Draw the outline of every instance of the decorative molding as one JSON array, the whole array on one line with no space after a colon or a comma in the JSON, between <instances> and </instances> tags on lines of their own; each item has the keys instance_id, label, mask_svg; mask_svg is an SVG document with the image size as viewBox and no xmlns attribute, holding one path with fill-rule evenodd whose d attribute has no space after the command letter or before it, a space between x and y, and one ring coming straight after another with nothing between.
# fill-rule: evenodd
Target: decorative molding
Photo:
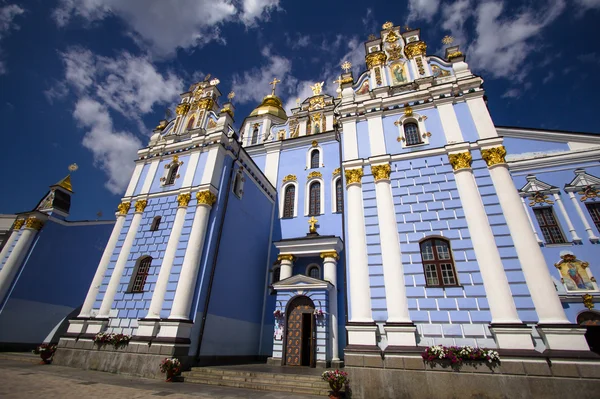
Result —
<instances>
[{"instance_id":1,"label":"decorative molding","mask_svg":"<svg viewBox=\"0 0 600 399\"><path fill-rule=\"evenodd\" d=\"M147 205L147 200L140 200L136 201L135 205L134 205L136 214L137 213L141 213L144 212L145 208Z\"/></svg>"},{"instance_id":2,"label":"decorative molding","mask_svg":"<svg viewBox=\"0 0 600 399\"><path fill-rule=\"evenodd\" d=\"M322 178L322 173L317 171L313 171L308 174L307 179L318 178Z\"/></svg>"},{"instance_id":3,"label":"decorative molding","mask_svg":"<svg viewBox=\"0 0 600 399\"><path fill-rule=\"evenodd\" d=\"M190 104L188 103L180 103L176 108L176 114L178 115L182 115L186 114L189 110L190 108Z\"/></svg>"},{"instance_id":4,"label":"decorative molding","mask_svg":"<svg viewBox=\"0 0 600 399\"><path fill-rule=\"evenodd\" d=\"M368 69L371 69L376 66L384 65L387 59L387 58L386 54L382 51L376 51L378 52L373 52L369 54L368 53L366 57L366 62Z\"/></svg>"},{"instance_id":5,"label":"decorative molding","mask_svg":"<svg viewBox=\"0 0 600 399\"><path fill-rule=\"evenodd\" d=\"M128 212L131 206L131 202L123 202L118 205L118 214L121 215L126 215Z\"/></svg>"},{"instance_id":6,"label":"decorative molding","mask_svg":"<svg viewBox=\"0 0 600 399\"><path fill-rule=\"evenodd\" d=\"M291 181L297 181L297 179L296 175L290 174L283 178L283 183L285 183Z\"/></svg>"},{"instance_id":7,"label":"decorative molding","mask_svg":"<svg viewBox=\"0 0 600 399\"><path fill-rule=\"evenodd\" d=\"M28 228L33 229L39 231L43 227L44 223L43 221L35 217L29 217L25 222L25 228Z\"/></svg>"},{"instance_id":8,"label":"decorative molding","mask_svg":"<svg viewBox=\"0 0 600 399\"><path fill-rule=\"evenodd\" d=\"M361 168L351 169L347 169L345 170L346 186L347 187L352 184L356 184L356 183L360 184L363 175L363 171L362 166Z\"/></svg>"},{"instance_id":9,"label":"decorative molding","mask_svg":"<svg viewBox=\"0 0 600 399\"><path fill-rule=\"evenodd\" d=\"M408 58L411 59L419 55L426 55L426 51L427 47L426 43L422 41L417 41L419 42L412 42L405 46L405 53Z\"/></svg>"},{"instance_id":10,"label":"decorative molding","mask_svg":"<svg viewBox=\"0 0 600 399\"><path fill-rule=\"evenodd\" d=\"M203 191L200 191L196 193L196 197L198 202L198 204L202 204L212 206L216 201L216 195L211 192L207 190Z\"/></svg>"},{"instance_id":11,"label":"decorative molding","mask_svg":"<svg viewBox=\"0 0 600 399\"><path fill-rule=\"evenodd\" d=\"M385 180L389 180L391 172L391 167L389 163L385 163L387 164L373 165L371 166L371 170L372 174L374 177L375 181Z\"/></svg>"},{"instance_id":12,"label":"decorative molding","mask_svg":"<svg viewBox=\"0 0 600 399\"><path fill-rule=\"evenodd\" d=\"M582 296L583 303L586 308L590 309L590 310L594 308L594 304L593 301L594 297L591 295L587 293Z\"/></svg>"},{"instance_id":13,"label":"decorative molding","mask_svg":"<svg viewBox=\"0 0 600 399\"><path fill-rule=\"evenodd\" d=\"M332 173L333 176L336 176L340 174L341 172L341 168L337 167L339 168L334 169L334 171Z\"/></svg>"},{"instance_id":14,"label":"decorative molding","mask_svg":"<svg viewBox=\"0 0 600 399\"><path fill-rule=\"evenodd\" d=\"M13 230L17 230L21 229L25 222L25 220L23 219L17 219L13 224Z\"/></svg>"},{"instance_id":15,"label":"decorative molding","mask_svg":"<svg viewBox=\"0 0 600 399\"><path fill-rule=\"evenodd\" d=\"M482 149L481 152L482 158L485 160L488 167L493 166L499 164L505 164L506 162L505 157L507 153L504 146L499 146L497 147Z\"/></svg>"},{"instance_id":16,"label":"decorative molding","mask_svg":"<svg viewBox=\"0 0 600 399\"><path fill-rule=\"evenodd\" d=\"M463 152L451 154L448 155L449 161L455 171L457 170L466 169L471 167L472 159L471 153L468 151Z\"/></svg>"},{"instance_id":17,"label":"decorative molding","mask_svg":"<svg viewBox=\"0 0 600 399\"><path fill-rule=\"evenodd\" d=\"M339 259L339 256L337 252L335 251L330 251L326 252L322 252L319 256L323 259L328 258L333 258L337 260Z\"/></svg>"},{"instance_id":18,"label":"decorative molding","mask_svg":"<svg viewBox=\"0 0 600 399\"><path fill-rule=\"evenodd\" d=\"M191 195L190 193L186 193L184 194L179 194L177 198L177 200L179 207L187 207L191 199Z\"/></svg>"}]
</instances>

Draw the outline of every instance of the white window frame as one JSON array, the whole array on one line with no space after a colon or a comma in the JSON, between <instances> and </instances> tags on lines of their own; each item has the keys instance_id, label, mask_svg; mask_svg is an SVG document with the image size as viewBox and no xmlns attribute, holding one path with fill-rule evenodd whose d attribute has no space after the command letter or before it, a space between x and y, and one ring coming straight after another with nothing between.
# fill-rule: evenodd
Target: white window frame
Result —
<instances>
[{"instance_id":1,"label":"white window frame","mask_svg":"<svg viewBox=\"0 0 600 399\"><path fill-rule=\"evenodd\" d=\"M282 195L280 197L280 207L279 218L282 219L284 218L283 216L285 200L285 191L288 186L291 185L295 186L293 213L293 218L297 218L298 196L299 186L297 181L290 181L283 184L281 190Z\"/></svg>"},{"instance_id":2,"label":"white window frame","mask_svg":"<svg viewBox=\"0 0 600 399\"><path fill-rule=\"evenodd\" d=\"M320 199L320 211L319 215L323 215L325 212L324 206L325 204L325 187L323 179L318 177L314 177L307 180L305 187L305 206L304 215L309 216L310 193L309 191L310 185L314 182L318 181L321 185Z\"/></svg>"},{"instance_id":3,"label":"white window frame","mask_svg":"<svg viewBox=\"0 0 600 399\"><path fill-rule=\"evenodd\" d=\"M324 154L322 147L317 145L318 146L311 146L308 150L306 154L306 170L307 170L314 169L312 167L311 169L311 157L312 151L317 150L319 153L319 164L318 168L314 168L316 170L321 168L324 167L324 163L323 152Z\"/></svg>"},{"instance_id":4,"label":"white window frame","mask_svg":"<svg viewBox=\"0 0 600 399\"><path fill-rule=\"evenodd\" d=\"M402 148L414 148L429 145L429 135L426 129L425 125L425 121L428 117L414 113L410 116L403 115L400 119L397 120L396 124L399 130L398 137L400 141ZM411 145L407 145L404 129L404 125L408 123L413 123L417 124L422 142L423 143Z\"/></svg>"},{"instance_id":5,"label":"white window frame","mask_svg":"<svg viewBox=\"0 0 600 399\"><path fill-rule=\"evenodd\" d=\"M173 162L170 163L165 165L165 174L164 172L163 177L161 180L161 186L163 187L167 187L174 186L178 178L180 178L179 169L181 166L181 162L177 165L173 164ZM173 183L171 184L167 184L168 179L170 172L174 167L178 167L177 174Z\"/></svg>"},{"instance_id":6,"label":"white window frame","mask_svg":"<svg viewBox=\"0 0 600 399\"><path fill-rule=\"evenodd\" d=\"M333 177L331 184L331 213L337 214L337 204L336 185L337 181L341 179L341 173ZM343 181L342 183L342 191L343 189Z\"/></svg>"},{"instance_id":7,"label":"white window frame","mask_svg":"<svg viewBox=\"0 0 600 399\"><path fill-rule=\"evenodd\" d=\"M278 269L281 273L280 267L282 266L278 265L274 265L271 270L271 278L270 276L271 285L275 283L274 278L275 270ZM277 281L281 281L281 279Z\"/></svg>"},{"instance_id":8,"label":"white window frame","mask_svg":"<svg viewBox=\"0 0 600 399\"><path fill-rule=\"evenodd\" d=\"M243 168L239 167L235 173L234 180L232 183L232 190L234 194L238 199L242 199L244 191L245 178ZM238 175L240 180L238 189L236 191L236 186L235 182Z\"/></svg>"},{"instance_id":9,"label":"white window frame","mask_svg":"<svg viewBox=\"0 0 600 399\"><path fill-rule=\"evenodd\" d=\"M323 279L321 278L322 274L322 269L320 265L316 263L312 263L308 265L307 264L304 275L310 278L309 271L312 267L317 267L319 271L319 279Z\"/></svg>"}]
</instances>

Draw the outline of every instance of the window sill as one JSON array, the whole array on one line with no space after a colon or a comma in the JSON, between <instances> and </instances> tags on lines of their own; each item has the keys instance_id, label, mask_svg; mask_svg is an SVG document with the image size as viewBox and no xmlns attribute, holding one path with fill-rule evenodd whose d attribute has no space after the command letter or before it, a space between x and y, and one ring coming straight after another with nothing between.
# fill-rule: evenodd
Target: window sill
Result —
<instances>
[{"instance_id":1,"label":"window sill","mask_svg":"<svg viewBox=\"0 0 600 399\"><path fill-rule=\"evenodd\" d=\"M421 143L417 144L411 144L413 145L402 144L402 148L416 148L420 147L427 146L430 144L428 143Z\"/></svg>"},{"instance_id":2,"label":"window sill","mask_svg":"<svg viewBox=\"0 0 600 399\"><path fill-rule=\"evenodd\" d=\"M564 242L566 243L562 243L544 244L545 247L553 248L551 247L569 247L574 245L573 242Z\"/></svg>"},{"instance_id":3,"label":"window sill","mask_svg":"<svg viewBox=\"0 0 600 399\"><path fill-rule=\"evenodd\" d=\"M459 285L425 285L425 288L443 288L441 289L450 288L464 288L463 285L457 284Z\"/></svg>"}]
</instances>

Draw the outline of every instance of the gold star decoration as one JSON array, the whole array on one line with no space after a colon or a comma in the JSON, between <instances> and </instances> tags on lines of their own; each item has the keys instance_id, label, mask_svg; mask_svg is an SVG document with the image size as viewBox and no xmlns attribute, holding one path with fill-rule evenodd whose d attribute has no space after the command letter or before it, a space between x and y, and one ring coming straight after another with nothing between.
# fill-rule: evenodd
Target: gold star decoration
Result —
<instances>
[{"instance_id":1,"label":"gold star decoration","mask_svg":"<svg viewBox=\"0 0 600 399\"><path fill-rule=\"evenodd\" d=\"M69 165L68 169L70 172L74 172L78 170L79 167L78 166L76 163L72 163L74 164Z\"/></svg>"},{"instance_id":2,"label":"gold star decoration","mask_svg":"<svg viewBox=\"0 0 600 399\"><path fill-rule=\"evenodd\" d=\"M374 34L370 34L368 37L368 39L369 41L377 39L377 38Z\"/></svg>"},{"instance_id":3,"label":"gold star decoration","mask_svg":"<svg viewBox=\"0 0 600 399\"><path fill-rule=\"evenodd\" d=\"M349 61L346 61L341 64L341 67L346 73L351 69L352 65Z\"/></svg>"},{"instance_id":4,"label":"gold star decoration","mask_svg":"<svg viewBox=\"0 0 600 399\"><path fill-rule=\"evenodd\" d=\"M382 29L387 30L391 29L393 27L393 23L389 21L385 22L382 26Z\"/></svg>"},{"instance_id":5,"label":"gold star decoration","mask_svg":"<svg viewBox=\"0 0 600 399\"><path fill-rule=\"evenodd\" d=\"M454 42L454 38L452 36L448 35L447 35L442 39L442 43L446 45L452 44Z\"/></svg>"},{"instance_id":6,"label":"gold star decoration","mask_svg":"<svg viewBox=\"0 0 600 399\"><path fill-rule=\"evenodd\" d=\"M229 99L230 103L231 101L235 96L235 95L234 91L231 91L227 96L227 98Z\"/></svg>"}]
</instances>

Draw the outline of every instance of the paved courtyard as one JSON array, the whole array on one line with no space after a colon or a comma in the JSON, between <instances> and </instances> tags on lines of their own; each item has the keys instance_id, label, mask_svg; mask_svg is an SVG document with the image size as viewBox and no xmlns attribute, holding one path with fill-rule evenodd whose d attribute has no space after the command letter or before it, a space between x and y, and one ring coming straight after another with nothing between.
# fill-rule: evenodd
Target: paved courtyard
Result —
<instances>
[{"instance_id":1,"label":"paved courtyard","mask_svg":"<svg viewBox=\"0 0 600 399\"><path fill-rule=\"evenodd\" d=\"M284 396L289 399L314 399L319 397L307 395L296 395L287 393L259 391L187 383L168 383L161 381L94 371L77 369L51 365L40 365L37 358L25 356L21 359L17 356L4 355L0 354L0 398L6 399L13 398L74 398L78 399L97 398L107 399L112 398L127 398L135 399L142 398L165 397L169 399L200 398L217 398L221 399L240 398L256 399L261 398L280 398Z\"/></svg>"}]
</instances>

